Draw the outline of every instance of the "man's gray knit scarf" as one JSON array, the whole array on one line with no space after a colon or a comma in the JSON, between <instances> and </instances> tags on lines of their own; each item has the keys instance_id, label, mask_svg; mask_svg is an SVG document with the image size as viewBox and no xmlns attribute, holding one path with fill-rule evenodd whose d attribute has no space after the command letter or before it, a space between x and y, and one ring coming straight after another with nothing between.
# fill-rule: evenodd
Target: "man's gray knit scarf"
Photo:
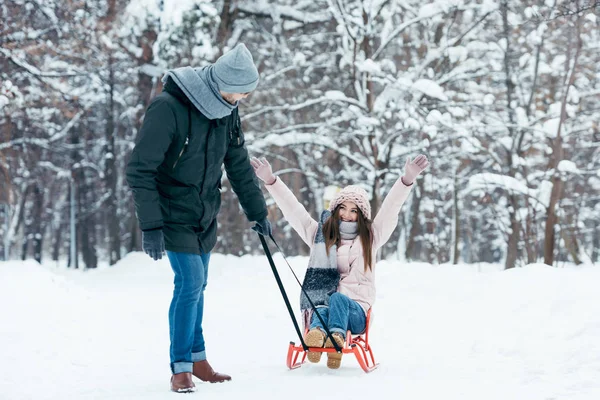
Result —
<instances>
[{"instance_id":1,"label":"man's gray knit scarf","mask_svg":"<svg viewBox=\"0 0 600 400\"><path fill-rule=\"evenodd\" d=\"M168 71L162 79L165 84L169 75L177 85L184 93L196 108L210 120L220 119L231 114L233 110L239 104L232 105L223 99L219 91L218 86L213 76L213 64L202 68L183 67Z\"/></svg>"},{"instance_id":2,"label":"man's gray knit scarf","mask_svg":"<svg viewBox=\"0 0 600 400\"><path fill-rule=\"evenodd\" d=\"M310 326L313 311L305 293L305 292L316 307L327 307L329 304L329 299L330 295L336 292L339 283L340 277L337 267L337 247L335 244L330 247L328 255L323 231L323 225L327 219L331 216L331 212L324 210L321 215L310 256L308 265L303 284L304 291L301 291L300 304L305 329ZM357 235L357 223L342 222L340 225L340 232L342 239L353 240Z\"/></svg>"}]
</instances>

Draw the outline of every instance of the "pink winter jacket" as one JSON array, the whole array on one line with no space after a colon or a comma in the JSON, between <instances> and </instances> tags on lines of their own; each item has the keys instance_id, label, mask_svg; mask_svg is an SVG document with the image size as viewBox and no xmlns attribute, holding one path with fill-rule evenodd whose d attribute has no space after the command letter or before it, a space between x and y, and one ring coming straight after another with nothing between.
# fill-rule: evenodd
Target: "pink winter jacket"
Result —
<instances>
[{"instance_id":1,"label":"pink winter jacket","mask_svg":"<svg viewBox=\"0 0 600 400\"><path fill-rule=\"evenodd\" d=\"M338 291L359 303L366 312L373 306L376 297L375 282L375 265L365 271L362 247L359 236L353 240L342 240L337 250L337 261L340 280L338 287ZM318 225L317 221L313 219L287 186L278 177L273 185L265 185L281 210L285 218L308 246L312 248ZM399 211L411 191L413 185L406 187L399 178L386 197L373 221L372 227L373 237L373 265L375 263L377 250L387 242L397 225Z\"/></svg>"}]
</instances>

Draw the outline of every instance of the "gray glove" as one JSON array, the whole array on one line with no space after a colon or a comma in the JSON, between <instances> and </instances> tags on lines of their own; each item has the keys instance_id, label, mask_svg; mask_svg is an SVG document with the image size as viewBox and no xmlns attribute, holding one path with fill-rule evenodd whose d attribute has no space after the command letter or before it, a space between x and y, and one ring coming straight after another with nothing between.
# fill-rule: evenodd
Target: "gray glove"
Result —
<instances>
[{"instance_id":1,"label":"gray glove","mask_svg":"<svg viewBox=\"0 0 600 400\"><path fill-rule=\"evenodd\" d=\"M426 169L429 164L427 157L424 155L418 155L412 162L409 156L405 164L405 171L402 181L405 185L410 186L422 172Z\"/></svg>"},{"instance_id":2,"label":"gray glove","mask_svg":"<svg viewBox=\"0 0 600 400\"><path fill-rule=\"evenodd\" d=\"M145 253L155 260L161 259L165 251L165 246L164 237L162 229L156 229L152 230L142 231L142 246Z\"/></svg>"},{"instance_id":3,"label":"gray glove","mask_svg":"<svg viewBox=\"0 0 600 400\"><path fill-rule=\"evenodd\" d=\"M269 237L272 233L272 228L270 222L266 218L264 219L256 222L256 224L251 229L257 232L263 236Z\"/></svg>"}]
</instances>

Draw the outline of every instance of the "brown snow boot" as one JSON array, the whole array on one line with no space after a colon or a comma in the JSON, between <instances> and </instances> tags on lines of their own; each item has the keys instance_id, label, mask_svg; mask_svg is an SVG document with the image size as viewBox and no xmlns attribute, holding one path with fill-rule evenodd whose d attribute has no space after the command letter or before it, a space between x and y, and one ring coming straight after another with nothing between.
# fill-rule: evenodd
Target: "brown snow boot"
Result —
<instances>
[{"instance_id":1,"label":"brown snow boot","mask_svg":"<svg viewBox=\"0 0 600 400\"><path fill-rule=\"evenodd\" d=\"M307 332L304 338L305 343L309 347L315 347L319 348L323 347L324 342L325 338L325 333L317 328L313 328ZM320 360L323 353L321 352L312 352L308 351L307 356L308 360L313 363L318 363Z\"/></svg>"},{"instance_id":2,"label":"brown snow boot","mask_svg":"<svg viewBox=\"0 0 600 400\"><path fill-rule=\"evenodd\" d=\"M193 375L201 380L205 382L215 383L219 383L231 380L231 376L224 374L215 372L210 365L206 359L202 361L196 362L193 363Z\"/></svg>"},{"instance_id":3,"label":"brown snow boot","mask_svg":"<svg viewBox=\"0 0 600 400\"><path fill-rule=\"evenodd\" d=\"M343 353L331 352L327 353L328 358L327 363L327 367L331 369L338 369L340 366ZM332 335L334 339L340 348L344 348L345 340L342 335L338 332L334 332ZM324 347L329 348L333 348L334 346L330 339L328 337Z\"/></svg>"},{"instance_id":4,"label":"brown snow boot","mask_svg":"<svg viewBox=\"0 0 600 400\"><path fill-rule=\"evenodd\" d=\"M172 375L171 380L171 391L179 393L189 393L195 391L195 385L192 380L192 374L188 372L180 373Z\"/></svg>"}]
</instances>

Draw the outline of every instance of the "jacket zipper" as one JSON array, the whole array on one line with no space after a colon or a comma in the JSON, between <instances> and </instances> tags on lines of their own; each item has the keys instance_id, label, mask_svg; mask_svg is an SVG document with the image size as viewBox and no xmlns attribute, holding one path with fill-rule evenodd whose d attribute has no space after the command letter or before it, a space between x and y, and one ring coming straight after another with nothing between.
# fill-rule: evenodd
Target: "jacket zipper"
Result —
<instances>
[{"instance_id":1,"label":"jacket zipper","mask_svg":"<svg viewBox=\"0 0 600 400\"><path fill-rule=\"evenodd\" d=\"M234 138L234 134L233 131L230 131L230 143L232 142ZM237 146L241 145L240 144L241 139L239 135L237 137Z\"/></svg>"},{"instance_id":2,"label":"jacket zipper","mask_svg":"<svg viewBox=\"0 0 600 400\"><path fill-rule=\"evenodd\" d=\"M184 145L178 156L178 157L172 168L172 171L174 171L185 150L189 143L189 138L191 135L192 127L192 123L191 106L188 106L188 130L184 144Z\"/></svg>"},{"instance_id":3,"label":"jacket zipper","mask_svg":"<svg viewBox=\"0 0 600 400\"><path fill-rule=\"evenodd\" d=\"M209 125L209 129L207 134L205 146L206 151L205 155L205 159L204 174L203 179L200 190L199 195L202 195L203 190L206 183L206 179L208 164L208 157L209 153L208 146L211 132L213 128L212 123L212 121Z\"/></svg>"},{"instance_id":4,"label":"jacket zipper","mask_svg":"<svg viewBox=\"0 0 600 400\"><path fill-rule=\"evenodd\" d=\"M185 151L185 150L189 143L189 138L186 138L186 140L182 149L179 154L177 159L172 168L172 170L175 170L175 168L177 165L180 159Z\"/></svg>"}]
</instances>

